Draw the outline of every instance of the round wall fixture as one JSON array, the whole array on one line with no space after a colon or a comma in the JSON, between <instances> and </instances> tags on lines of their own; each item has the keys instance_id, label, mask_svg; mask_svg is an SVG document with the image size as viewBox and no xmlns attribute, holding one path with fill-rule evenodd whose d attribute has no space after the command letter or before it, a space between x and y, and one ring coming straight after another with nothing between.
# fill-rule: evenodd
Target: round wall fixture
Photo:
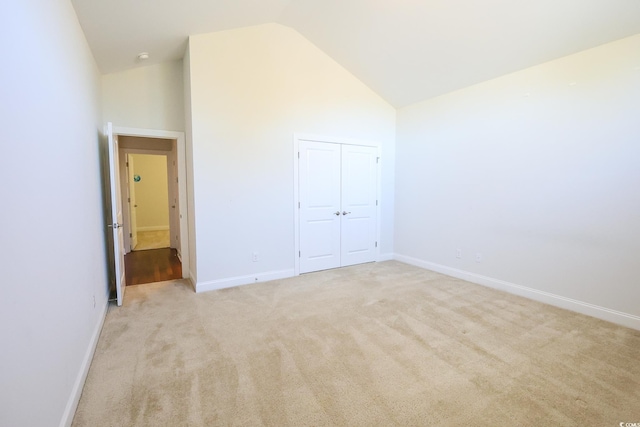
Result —
<instances>
[{"instance_id":1,"label":"round wall fixture","mask_svg":"<svg viewBox=\"0 0 640 427\"><path fill-rule=\"evenodd\" d=\"M149 59L149 53L147 52L142 52L137 55L137 59L143 61L141 60L145 60Z\"/></svg>"}]
</instances>

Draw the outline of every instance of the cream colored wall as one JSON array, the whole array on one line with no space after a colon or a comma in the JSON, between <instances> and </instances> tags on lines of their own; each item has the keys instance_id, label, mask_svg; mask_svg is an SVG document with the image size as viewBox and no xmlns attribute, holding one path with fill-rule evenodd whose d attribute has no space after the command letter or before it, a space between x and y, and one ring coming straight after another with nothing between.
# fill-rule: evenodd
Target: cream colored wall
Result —
<instances>
[{"instance_id":1,"label":"cream colored wall","mask_svg":"<svg viewBox=\"0 0 640 427\"><path fill-rule=\"evenodd\" d=\"M103 107L103 114L104 120L113 122L114 126L121 127L178 131L184 131L184 102L182 61L175 61L155 65L137 68L118 73L102 75Z\"/></svg>"},{"instance_id":2,"label":"cream colored wall","mask_svg":"<svg viewBox=\"0 0 640 427\"><path fill-rule=\"evenodd\" d=\"M297 132L378 141L382 148L382 236L381 241L382 253L393 253L393 198L395 124L395 109L293 29L275 24L258 26L191 37L189 45L189 72L193 165L197 250L197 284L213 285L253 281L255 277L265 278L294 273L293 134ZM251 262L252 251L260 254L260 262Z\"/></svg>"},{"instance_id":3,"label":"cream colored wall","mask_svg":"<svg viewBox=\"0 0 640 427\"><path fill-rule=\"evenodd\" d=\"M167 157L163 155L129 154L133 159L134 168L133 173L140 176L142 180L133 183L137 206L136 211L137 231L162 230L169 230L168 192L167 169Z\"/></svg>"},{"instance_id":4,"label":"cream colored wall","mask_svg":"<svg viewBox=\"0 0 640 427\"><path fill-rule=\"evenodd\" d=\"M640 243L640 34L398 110L395 251L402 259L580 311L640 328L640 288L638 284L638 259ZM461 249L462 257L456 258L456 249ZM481 262L476 262L476 253L481 253Z\"/></svg>"}]
</instances>

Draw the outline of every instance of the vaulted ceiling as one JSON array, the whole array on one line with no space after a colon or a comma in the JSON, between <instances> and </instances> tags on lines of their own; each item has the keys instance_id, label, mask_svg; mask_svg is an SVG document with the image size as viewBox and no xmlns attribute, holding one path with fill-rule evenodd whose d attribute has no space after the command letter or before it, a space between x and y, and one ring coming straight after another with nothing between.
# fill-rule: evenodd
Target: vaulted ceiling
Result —
<instances>
[{"instance_id":1,"label":"vaulted ceiling","mask_svg":"<svg viewBox=\"0 0 640 427\"><path fill-rule=\"evenodd\" d=\"M640 33L640 0L545 0L525 1L503 0L135 0L71 0L101 72L106 73L182 58L188 36L266 23L275 22L292 27L329 55L394 106L400 107L615 40ZM142 64L136 60L137 53L149 51L151 58Z\"/></svg>"}]
</instances>

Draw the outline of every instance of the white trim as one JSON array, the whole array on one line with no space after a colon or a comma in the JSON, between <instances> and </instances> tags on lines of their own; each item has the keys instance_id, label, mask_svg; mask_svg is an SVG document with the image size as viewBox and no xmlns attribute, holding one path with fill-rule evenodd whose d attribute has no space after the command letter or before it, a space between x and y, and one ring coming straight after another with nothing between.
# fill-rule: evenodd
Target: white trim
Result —
<instances>
[{"instance_id":1,"label":"white trim","mask_svg":"<svg viewBox=\"0 0 640 427\"><path fill-rule=\"evenodd\" d=\"M190 278L190 265L189 240L189 232L187 194L187 178L186 149L185 132L121 127L113 127L113 133L120 136L150 137L155 138L176 140L177 150L179 197L180 250L182 261L182 266L183 278Z\"/></svg>"},{"instance_id":2,"label":"white trim","mask_svg":"<svg viewBox=\"0 0 640 427\"><path fill-rule=\"evenodd\" d=\"M178 131L159 130L153 129L136 128L122 127L113 127L114 134L117 134L123 136L146 137L156 138L163 139L177 139L182 138L184 141L184 132Z\"/></svg>"},{"instance_id":3,"label":"white trim","mask_svg":"<svg viewBox=\"0 0 640 427\"><path fill-rule=\"evenodd\" d=\"M294 276L300 275L300 268L299 215L299 159L300 141L306 141L330 143L346 145L353 145L373 147L377 148L377 156L380 160L377 164L376 182L377 190L376 196L378 201L376 216L376 239L377 243L376 254L376 260L380 260L381 240L381 230L382 224L381 217L382 193L381 178L382 164L381 147L380 143L373 141L360 140L342 137L322 136L310 134L293 133L293 155L294 171L293 180L294 202Z\"/></svg>"},{"instance_id":4,"label":"white trim","mask_svg":"<svg viewBox=\"0 0 640 427\"><path fill-rule=\"evenodd\" d=\"M167 226L162 225L164 226L153 226L141 227L137 227L137 230L138 232L143 231L161 231L170 230L170 228L167 224Z\"/></svg>"},{"instance_id":5,"label":"white trim","mask_svg":"<svg viewBox=\"0 0 640 427\"><path fill-rule=\"evenodd\" d=\"M61 420L59 426L62 427L67 427L71 426L84 386L98 342L110 303L107 300L94 330L74 384L73 388Z\"/></svg>"},{"instance_id":6,"label":"white trim","mask_svg":"<svg viewBox=\"0 0 640 427\"><path fill-rule=\"evenodd\" d=\"M496 289L537 301L621 325L627 327L640 330L640 317L604 307L520 285L438 264L399 254L395 254L394 258L398 261L454 277L487 287Z\"/></svg>"},{"instance_id":7,"label":"white trim","mask_svg":"<svg viewBox=\"0 0 640 427\"><path fill-rule=\"evenodd\" d=\"M293 138L293 145L294 173L293 177L294 199L294 275L297 276L300 274L300 258L299 229L299 202L300 204L299 191L299 142L301 139L300 135L294 133Z\"/></svg>"},{"instance_id":8,"label":"white trim","mask_svg":"<svg viewBox=\"0 0 640 427\"><path fill-rule=\"evenodd\" d=\"M290 269L285 270L275 271L258 273L251 275L233 277L200 283L196 283L195 289L197 293L221 289L244 285L260 282L289 278L294 276L294 270Z\"/></svg>"}]
</instances>

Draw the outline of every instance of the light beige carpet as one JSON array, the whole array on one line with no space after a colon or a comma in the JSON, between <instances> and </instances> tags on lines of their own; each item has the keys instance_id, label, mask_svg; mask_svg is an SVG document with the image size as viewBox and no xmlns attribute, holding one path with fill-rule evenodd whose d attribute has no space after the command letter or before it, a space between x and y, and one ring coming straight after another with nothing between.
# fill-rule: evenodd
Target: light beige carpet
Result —
<instances>
[{"instance_id":1,"label":"light beige carpet","mask_svg":"<svg viewBox=\"0 0 640 427\"><path fill-rule=\"evenodd\" d=\"M137 243L133 250L142 250L155 249L166 248L170 246L170 230L156 230L154 231L141 231L137 232Z\"/></svg>"},{"instance_id":2,"label":"light beige carpet","mask_svg":"<svg viewBox=\"0 0 640 427\"><path fill-rule=\"evenodd\" d=\"M484 426L619 426L621 422L640 422L640 332L392 261L315 273L289 279L200 294L182 282L167 282L128 288L124 307L110 307L73 425L78 426Z\"/></svg>"}]
</instances>

